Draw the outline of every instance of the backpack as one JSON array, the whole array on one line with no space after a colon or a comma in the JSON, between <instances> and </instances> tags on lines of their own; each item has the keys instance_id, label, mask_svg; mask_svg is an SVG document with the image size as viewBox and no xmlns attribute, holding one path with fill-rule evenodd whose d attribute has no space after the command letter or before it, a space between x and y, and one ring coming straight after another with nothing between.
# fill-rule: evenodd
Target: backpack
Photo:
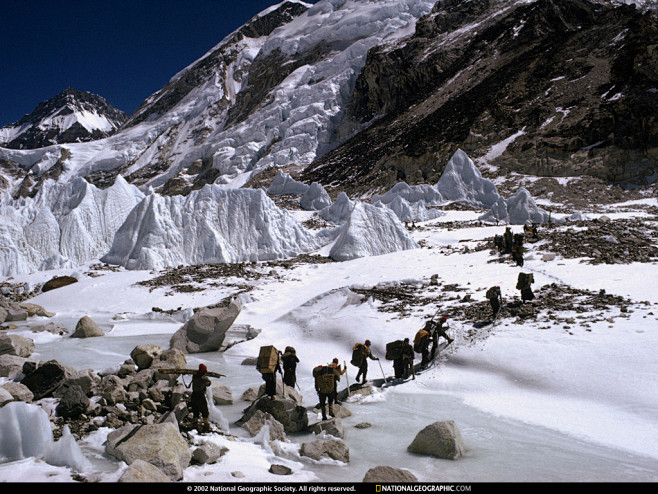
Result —
<instances>
[{"instance_id":1,"label":"backpack","mask_svg":"<svg viewBox=\"0 0 658 494\"><path fill-rule=\"evenodd\" d=\"M516 288L519 290L530 288L530 286L534 281L534 277L532 273L519 273Z\"/></svg>"},{"instance_id":2,"label":"backpack","mask_svg":"<svg viewBox=\"0 0 658 494\"><path fill-rule=\"evenodd\" d=\"M257 361L257 370L263 374L271 373L275 372L278 361L278 353L277 349L273 346L264 346L260 348L260 352Z\"/></svg>"},{"instance_id":3,"label":"backpack","mask_svg":"<svg viewBox=\"0 0 658 494\"><path fill-rule=\"evenodd\" d=\"M403 357L404 341L402 340L397 340L392 342L387 343L386 348L386 353L385 358L388 360L395 360Z\"/></svg>"},{"instance_id":4,"label":"backpack","mask_svg":"<svg viewBox=\"0 0 658 494\"><path fill-rule=\"evenodd\" d=\"M420 329L417 333L414 339L414 351L420 354L427 345L430 333L424 330L425 329Z\"/></svg>"},{"instance_id":5,"label":"backpack","mask_svg":"<svg viewBox=\"0 0 658 494\"><path fill-rule=\"evenodd\" d=\"M361 367L363 363L365 356L365 344L357 343L353 348L352 358L351 360L351 364L357 367Z\"/></svg>"},{"instance_id":6,"label":"backpack","mask_svg":"<svg viewBox=\"0 0 658 494\"><path fill-rule=\"evenodd\" d=\"M498 298L498 296L500 292L498 288L496 287L491 287L486 293L486 298L489 299Z\"/></svg>"},{"instance_id":7,"label":"backpack","mask_svg":"<svg viewBox=\"0 0 658 494\"><path fill-rule=\"evenodd\" d=\"M317 391L324 394L329 394L334 392L335 373L331 367L321 365L317 366L313 369L313 376L315 380L315 386Z\"/></svg>"}]
</instances>

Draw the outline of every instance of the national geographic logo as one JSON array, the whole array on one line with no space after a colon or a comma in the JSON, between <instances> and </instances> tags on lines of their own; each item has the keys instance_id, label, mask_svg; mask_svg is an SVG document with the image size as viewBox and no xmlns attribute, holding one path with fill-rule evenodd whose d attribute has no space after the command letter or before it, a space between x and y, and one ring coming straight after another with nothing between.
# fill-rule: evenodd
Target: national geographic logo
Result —
<instances>
[{"instance_id":1,"label":"national geographic logo","mask_svg":"<svg viewBox=\"0 0 658 494\"><path fill-rule=\"evenodd\" d=\"M449 484L377 484L374 491L378 493L393 492L449 492L456 493L471 492L471 485Z\"/></svg>"}]
</instances>

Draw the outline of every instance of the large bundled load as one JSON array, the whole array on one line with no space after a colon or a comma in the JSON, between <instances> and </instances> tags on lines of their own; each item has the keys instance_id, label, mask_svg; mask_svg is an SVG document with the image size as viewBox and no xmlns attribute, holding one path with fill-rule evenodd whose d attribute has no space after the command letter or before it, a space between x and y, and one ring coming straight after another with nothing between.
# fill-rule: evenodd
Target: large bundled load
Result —
<instances>
[{"instance_id":1,"label":"large bundled load","mask_svg":"<svg viewBox=\"0 0 658 494\"><path fill-rule=\"evenodd\" d=\"M336 375L334 369L329 366L319 365L321 366L316 366L313 370L313 376L315 379L315 386L316 390L320 393L326 394L330 394L334 392L335 387L334 386Z\"/></svg>"},{"instance_id":2,"label":"large bundled load","mask_svg":"<svg viewBox=\"0 0 658 494\"><path fill-rule=\"evenodd\" d=\"M404 350L405 344L403 340L397 340L392 342L387 343L386 347L386 351L385 358L388 360L396 360L402 358Z\"/></svg>"},{"instance_id":3,"label":"large bundled load","mask_svg":"<svg viewBox=\"0 0 658 494\"><path fill-rule=\"evenodd\" d=\"M413 347L415 352L420 353L426 348L430 337L430 333L424 329L420 329L416 334L414 338L414 343Z\"/></svg>"},{"instance_id":4,"label":"large bundled load","mask_svg":"<svg viewBox=\"0 0 658 494\"><path fill-rule=\"evenodd\" d=\"M257 361L257 370L263 374L274 373L278 362L279 354L278 350L273 346L261 346L259 354Z\"/></svg>"},{"instance_id":5,"label":"large bundled load","mask_svg":"<svg viewBox=\"0 0 658 494\"><path fill-rule=\"evenodd\" d=\"M352 358L351 360L351 364L359 368L363 363L365 358L366 352L365 345L361 343L357 343L353 348Z\"/></svg>"}]
</instances>

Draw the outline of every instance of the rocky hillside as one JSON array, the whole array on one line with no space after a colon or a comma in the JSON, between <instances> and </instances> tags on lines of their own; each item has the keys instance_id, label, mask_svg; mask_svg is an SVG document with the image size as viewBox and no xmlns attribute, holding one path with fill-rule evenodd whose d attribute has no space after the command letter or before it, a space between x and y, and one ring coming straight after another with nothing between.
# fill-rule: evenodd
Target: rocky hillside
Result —
<instances>
[{"instance_id":1,"label":"rocky hillside","mask_svg":"<svg viewBox=\"0 0 658 494\"><path fill-rule=\"evenodd\" d=\"M35 149L57 144L83 142L101 139L113 134L124 123L127 118L126 114L110 105L105 99L89 92L68 88L49 100L41 102L33 111L14 123L0 128L0 146L13 149Z\"/></svg>"},{"instance_id":2,"label":"rocky hillside","mask_svg":"<svg viewBox=\"0 0 658 494\"><path fill-rule=\"evenodd\" d=\"M414 35L395 46L382 45L370 51L366 65L358 77L345 126L366 129L315 162L302 174L302 179L326 184L350 183L353 190L381 186L401 179L410 183L435 182L452 153L458 148L499 168L499 175L515 172L552 177L589 175L613 182L647 183L655 180L658 155L658 27L655 16L628 5L615 6L584 0L540 0L533 2L513 2L444 0L437 2L431 13L418 21Z\"/></svg>"}]
</instances>

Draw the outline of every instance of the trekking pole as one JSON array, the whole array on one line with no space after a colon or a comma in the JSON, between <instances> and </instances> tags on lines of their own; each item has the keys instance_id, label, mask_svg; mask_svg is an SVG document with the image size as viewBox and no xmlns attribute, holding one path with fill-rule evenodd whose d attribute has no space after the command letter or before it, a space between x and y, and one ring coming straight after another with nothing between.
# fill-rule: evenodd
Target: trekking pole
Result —
<instances>
[{"instance_id":1,"label":"trekking pole","mask_svg":"<svg viewBox=\"0 0 658 494\"><path fill-rule=\"evenodd\" d=\"M346 374L347 389L348 397L351 397L351 393L350 390L348 373L346 371L345 376ZM346 363L344 360L344 368L347 369Z\"/></svg>"},{"instance_id":2,"label":"trekking pole","mask_svg":"<svg viewBox=\"0 0 658 494\"><path fill-rule=\"evenodd\" d=\"M380 368L381 371L384 379L384 382L387 382L387 379L383 370L381 363L381 362L378 358L377 362L378 361Z\"/></svg>"}]
</instances>

